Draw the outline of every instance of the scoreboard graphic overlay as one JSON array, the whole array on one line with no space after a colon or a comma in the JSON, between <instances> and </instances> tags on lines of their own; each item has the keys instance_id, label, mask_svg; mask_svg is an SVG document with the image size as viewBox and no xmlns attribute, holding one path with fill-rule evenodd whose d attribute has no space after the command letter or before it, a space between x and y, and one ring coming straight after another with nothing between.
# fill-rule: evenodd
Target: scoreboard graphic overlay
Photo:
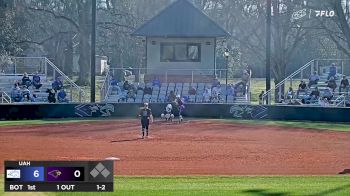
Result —
<instances>
[{"instance_id":1,"label":"scoreboard graphic overlay","mask_svg":"<svg viewBox=\"0 0 350 196\"><path fill-rule=\"evenodd\" d=\"M114 161L102 161L5 161L4 167L5 171L4 174L5 192L114 192L113 183Z\"/></svg>"}]
</instances>

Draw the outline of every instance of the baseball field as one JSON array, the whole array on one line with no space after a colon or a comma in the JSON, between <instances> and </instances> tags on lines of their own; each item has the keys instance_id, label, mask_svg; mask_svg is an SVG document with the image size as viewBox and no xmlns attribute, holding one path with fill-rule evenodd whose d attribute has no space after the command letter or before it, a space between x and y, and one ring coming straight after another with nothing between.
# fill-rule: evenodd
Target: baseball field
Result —
<instances>
[{"instance_id":1,"label":"baseball field","mask_svg":"<svg viewBox=\"0 0 350 196\"><path fill-rule=\"evenodd\" d=\"M350 195L350 178L349 174L350 164L350 124L336 124L305 122L219 120L197 119L188 119L181 124L157 121L151 125L151 136L145 140L140 139L140 130L139 121L135 119L89 120L66 119L62 120L0 121L0 172L4 171L3 160L96 160L108 157L116 157L121 160L115 162L115 192L101 195L252 195L262 196L267 195ZM41 195L98 195L83 193L44 193ZM3 176L0 178L0 194L3 193ZM20 193L11 195L24 195Z\"/></svg>"}]
</instances>

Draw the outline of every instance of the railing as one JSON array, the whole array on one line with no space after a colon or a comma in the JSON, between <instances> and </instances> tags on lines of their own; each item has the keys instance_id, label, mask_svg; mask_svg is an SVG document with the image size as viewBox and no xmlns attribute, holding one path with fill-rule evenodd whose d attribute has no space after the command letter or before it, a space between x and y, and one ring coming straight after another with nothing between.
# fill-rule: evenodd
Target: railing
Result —
<instances>
[{"instance_id":1,"label":"railing","mask_svg":"<svg viewBox=\"0 0 350 196\"><path fill-rule=\"evenodd\" d=\"M1 101L2 105L4 103L11 103L11 97L5 92L0 92L1 97Z\"/></svg>"},{"instance_id":2,"label":"railing","mask_svg":"<svg viewBox=\"0 0 350 196\"><path fill-rule=\"evenodd\" d=\"M282 95L284 95L287 88L284 88L285 84L289 83L289 87L293 87L293 83L297 78L297 80L301 80L308 79L311 74L315 72L319 75L324 76L327 74L328 67L333 63L335 63L337 67L337 72L343 74L346 67L350 66L350 60L348 59L315 59L310 61L294 72L277 84L276 83L275 87L265 92L262 98L265 104L267 100L269 105L275 102L280 102L282 99ZM347 66L345 66L345 63L347 63ZM273 101L272 97L274 97Z\"/></svg>"},{"instance_id":3,"label":"railing","mask_svg":"<svg viewBox=\"0 0 350 196\"><path fill-rule=\"evenodd\" d=\"M58 72L60 76L64 78L66 82L67 81L68 81L70 88L70 100L73 100L73 91L71 90L75 89L77 90L79 94L79 99L78 97L79 102L85 102L85 95L86 95L83 89L80 87L65 74L56 66L52 63L49 59L45 58L45 62L50 65L53 69L53 78L56 78L56 72ZM47 70L47 66L44 67L46 67L45 70Z\"/></svg>"},{"instance_id":4,"label":"railing","mask_svg":"<svg viewBox=\"0 0 350 196\"><path fill-rule=\"evenodd\" d=\"M101 94L101 101L107 100L110 89L110 83L112 78L119 82L128 81L135 84L140 83L151 83L155 79L159 79L163 83L167 83L171 82L178 83L211 83L215 77L219 80L221 84L226 84L226 69L166 69L168 70L156 69L134 68L133 69L127 68L109 68L106 74L104 81L100 90ZM232 84L239 81L241 77L233 77L233 75L240 76L243 70L242 69L238 69L233 71L231 70L228 79L228 84ZM250 102L250 95L251 91L249 87L250 87L250 75L249 78L245 95L248 103Z\"/></svg>"},{"instance_id":5,"label":"railing","mask_svg":"<svg viewBox=\"0 0 350 196\"><path fill-rule=\"evenodd\" d=\"M64 85L69 88L69 92L66 93L70 96L70 100L74 102L86 102L85 96L86 94L82 88L78 86L75 82L64 73L51 61L45 57L11 57L11 62L0 67L0 72L1 70L2 75L9 76L14 76L14 78L21 76L26 72L30 74L38 72L41 76L45 76L47 80L50 77L53 81L58 76L62 77L66 83ZM73 95L76 91L79 95Z\"/></svg>"}]
</instances>

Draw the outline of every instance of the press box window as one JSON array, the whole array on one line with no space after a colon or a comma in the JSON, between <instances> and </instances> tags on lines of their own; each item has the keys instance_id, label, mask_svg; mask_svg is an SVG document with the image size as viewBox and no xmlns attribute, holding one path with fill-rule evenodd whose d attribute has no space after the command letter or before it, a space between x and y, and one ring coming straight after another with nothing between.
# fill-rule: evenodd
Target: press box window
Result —
<instances>
[{"instance_id":1,"label":"press box window","mask_svg":"<svg viewBox=\"0 0 350 196\"><path fill-rule=\"evenodd\" d=\"M173 43L161 43L161 62L199 62L200 60L200 44L193 44Z\"/></svg>"}]
</instances>

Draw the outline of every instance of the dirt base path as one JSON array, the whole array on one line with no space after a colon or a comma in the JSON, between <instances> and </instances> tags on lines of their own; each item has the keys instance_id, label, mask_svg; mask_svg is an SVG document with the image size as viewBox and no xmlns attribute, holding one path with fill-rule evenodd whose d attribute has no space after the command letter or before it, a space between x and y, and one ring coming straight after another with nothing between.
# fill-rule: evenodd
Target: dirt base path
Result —
<instances>
[{"instance_id":1,"label":"dirt base path","mask_svg":"<svg viewBox=\"0 0 350 196\"><path fill-rule=\"evenodd\" d=\"M107 157L117 157L122 160L116 163L116 175L123 175L295 175L304 174L311 175L334 174L350 168L350 133L323 131L295 128L271 127L252 125L243 125L224 123L211 120L199 120L189 121L182 124L173 124L162 122L158 122L151 125L151 138L140 140L139 122L135 120L115 120L90 123L59 124L55 125L25 126L0 127L0 172L3 173L3 160L90 160L103 159Z\"/></svg>"}]
</instances>

